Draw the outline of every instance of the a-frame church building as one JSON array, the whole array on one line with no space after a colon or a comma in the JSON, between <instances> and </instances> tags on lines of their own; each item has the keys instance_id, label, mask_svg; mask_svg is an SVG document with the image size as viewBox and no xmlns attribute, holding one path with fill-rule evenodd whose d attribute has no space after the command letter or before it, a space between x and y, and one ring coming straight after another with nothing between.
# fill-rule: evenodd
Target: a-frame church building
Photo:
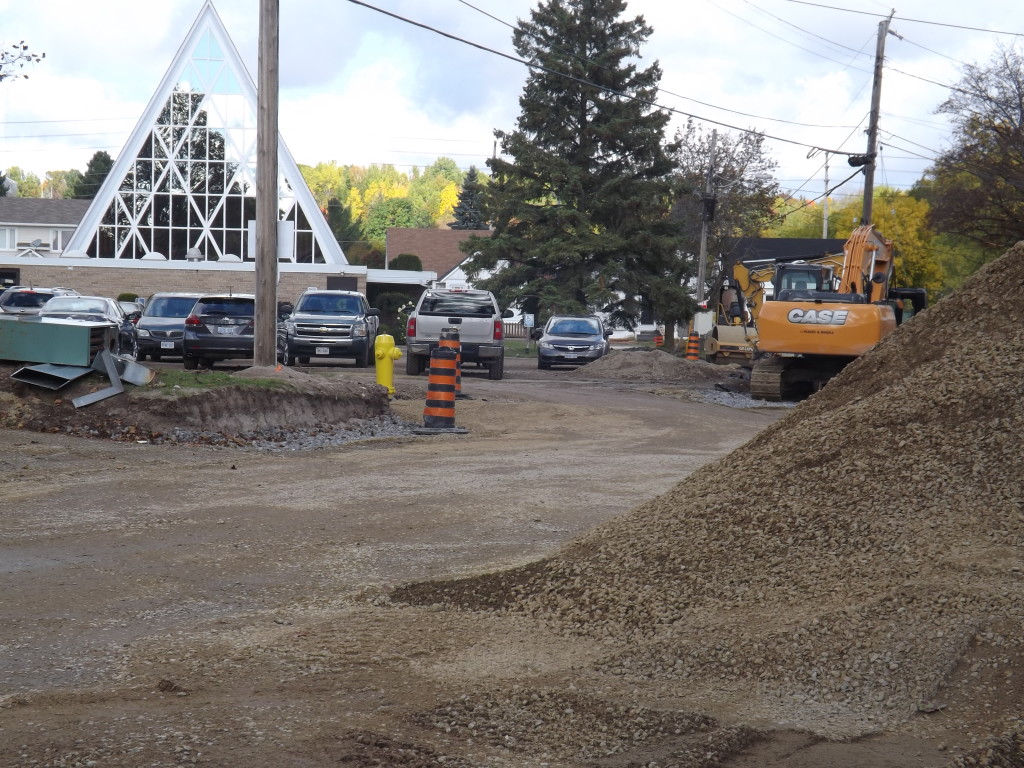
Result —
<instances>
[{"instance_id":1,"label":"a-frame church building","mask_svg":"<svg viewBox=\"0 0 1024 768\"><path fill-rule=\"evenodd\" d=\"M220 290L253 291L255 284L255 230L257 90L211 1L207 0L100 190L72 231L66 222L21 221L17 228L17 247L0 253L0 268L9 282L72 286L78 291L111 295L130 291L144 296L157 290ZM280 135L278 139L278 293L283 300L309 286L366 290L369 283L415 286L437 277L432 273L377 270L349 264ZM36 217L45 215L38 204L63 202L38 200L32 209Z\"/></svg>"}]
</instances>

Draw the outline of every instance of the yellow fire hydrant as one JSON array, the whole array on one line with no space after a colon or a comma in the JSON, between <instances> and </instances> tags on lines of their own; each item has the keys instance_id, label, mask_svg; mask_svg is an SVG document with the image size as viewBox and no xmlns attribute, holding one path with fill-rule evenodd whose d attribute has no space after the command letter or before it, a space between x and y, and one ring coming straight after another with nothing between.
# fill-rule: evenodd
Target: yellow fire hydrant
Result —
<instances>
[{"instance_id":1,"label":"yellow fire hydrant","mask_svg":"<svg viewBox=\"0 0 1024 768\"><path fill-rule=\"evenodd\" d=\"M397 348L393 337L388 334L379 334L374 343L374 348L376 379L377 383L387 389L389 396L394 395L395 391L394 384L394 362L402 357L402 351Z\"/></svg>"}]
</instances>

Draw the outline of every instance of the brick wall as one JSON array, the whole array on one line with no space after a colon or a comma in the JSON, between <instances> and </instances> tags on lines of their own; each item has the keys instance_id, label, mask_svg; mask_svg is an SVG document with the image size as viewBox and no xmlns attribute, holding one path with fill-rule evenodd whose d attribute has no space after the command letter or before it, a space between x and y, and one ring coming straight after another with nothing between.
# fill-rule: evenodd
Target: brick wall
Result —
<instances>
[{"instance_id":1,"label":"brick wall","mask_svg":"<svg viewBox=\"0 0 1024 768\"><path fill-rule=\"evenodd\" d=\"M119 268L79 266L74 267L19 264L21 284L68 287L86 295L98 295L116 298L120 293L133 293L145 297L159 291L216 292L231 290L238 293L255 293L255 271L235 271L179 269ZM309 273L281 272L278 287L278 300L283 301L294 301L304 289L311 287L326 288L329 275L322 273ZM366 292L366 275L361 273L358 277L358 291Z\"/></svg>"}]
</instances>

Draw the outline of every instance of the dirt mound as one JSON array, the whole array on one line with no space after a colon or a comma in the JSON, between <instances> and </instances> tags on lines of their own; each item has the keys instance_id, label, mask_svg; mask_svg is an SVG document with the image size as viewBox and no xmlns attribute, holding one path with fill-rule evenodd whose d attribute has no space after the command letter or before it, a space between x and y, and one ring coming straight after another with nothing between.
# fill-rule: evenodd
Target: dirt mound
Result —
<instances>
[{"instance_id":1,"label":"dirt mound","mask_svg":"<svg viewBox=\"0 0 1024 768\"><path fill-rule=\"evenodd\" d=\"M4 363L0 365L0 427L124 440L219 442L224 436L252 435L262 430L297 430L325 424L336 425L356 419L372 419L390 412L387 390L379 385L340 380L331 380L287 368L247 368L232 375L239 380L237 386L207 388L202 381L208 374L200 370L192 374L196 387L166 386L158 375L148 386L125 385L124 392L77 409L72 402L76 397L110 387L107 377L93 373L56 391L25 384L9 377L21 366Z\"/></svg>"},{"instance_id":2,"label":"dirt mound","mask_svg":"<svg viewBox=\"0 0 1024 768\"><path fill-rule=\"evenodd\" d=\"M678 357L659 349L627 349L611 351L606 355L573 371L573 375L582 377L634 381L644 381L712 385L733 373L740 366L721 366L698 360L692 361Z\"/></svg>"},{"instance_id":3,"label":"dirt mound","mask_svg":"<svg viewBox=\"0 0 1024 768\"><path fill-rule=\"evenodd\" d=\"M916 317L837 377L829 386L721 461L702 469L670 491L575 541L554 557L521 569L451 582L412 585L395 593L396 599L532 615L562 632L597 638L621 648L598 665L602 671L655 686L700 691L711 701L743 701L743 711L832 736L855 736L895 727L925 730L934 726L927 713L944 712L972 739L1000 734L1003 754L1016 743L1013 765L1021 764L1019 717L1024 705L1024 460L1018 437L1024 430L1024 387L1018 365L1024 351L1024 311L1010 287L1024 284L1024 243L977 273L958 293Z\"/></svg>"}]
</instances>

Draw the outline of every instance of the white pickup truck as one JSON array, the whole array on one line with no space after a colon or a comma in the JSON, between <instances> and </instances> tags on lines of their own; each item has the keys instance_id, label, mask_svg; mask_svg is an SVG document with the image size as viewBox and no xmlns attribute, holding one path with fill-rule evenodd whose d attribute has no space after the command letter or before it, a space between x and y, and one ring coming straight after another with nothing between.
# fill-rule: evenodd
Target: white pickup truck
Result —
<instances>
[{"instance_id":1,"label":"white pickup truck","mask_svg":"<svg viewBox=\"0 0 1024 768\"><path fill-rule=\"evenodd\" d=\"M408 375L418 375L428 368L431 350L438 346L440 334L449 329L458 331L461 348L461 362L477 363L488 368L488 379L497 380L503 379L504 351L504 319L513 315L512 310L501 312L493 295L489 291L468 289L428 289L423 293L409 317L406 330L406 371Z\"/></svg>"}]
</instances>

